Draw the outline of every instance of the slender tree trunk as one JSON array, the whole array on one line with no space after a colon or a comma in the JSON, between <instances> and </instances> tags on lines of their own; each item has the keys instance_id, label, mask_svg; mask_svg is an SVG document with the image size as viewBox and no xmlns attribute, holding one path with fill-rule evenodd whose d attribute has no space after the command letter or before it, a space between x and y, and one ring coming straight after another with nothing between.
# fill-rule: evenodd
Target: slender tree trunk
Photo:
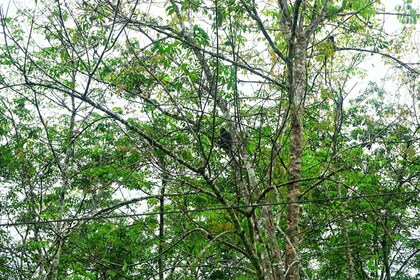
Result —
<instances>
[{"instance_id":1,"label":"slender tree trunk","mask_svg":"<svg viewBox=\"0 0 420 280\"><path fill-rule=\"evenodd\" d=\"M343 118L343 95L340 93L338 97L335 100L334 128L334 131L332 147L332 162L334 168L338 169L338 165L337 158L340 132L342 128ZM355 275L354 262L350 245L349 235L349 231L347 225L347 220L340 221L340 225L343 231L345 243L346 245L345 249L345 253L347 264L347 280L355 280ZM338 196L341 197L343 196L342 191L342 185L337 185L338 192ZM334 177L337 182L341 180L335 173Z\"/></svg>"},{"instance_id":2,"label":"slender tree trunk","mask_svg":"<svg viewBox=\"0 0 420 280\"><path fill-rule=\"evenodd\" d=\"M284 280L283 267L281 260L280 248L277 242L276 234L275 233L274 214L272 206L268 206L266 210L264 211L267 215L264 221L264 226L266 234L270 257L271 257L271 272L274 280Z\"/></svg>"},{"instance_id":3,"label":"slender tree trunk","mask_svg":"<svg viewBox=\"0 0 420 280\"><path fill-rule=\"evenodd\" d=\"M299 249L300 237L299 233L300 211L300 206L299 201L301 194L302 147L303 137L302 117L304 108L304 100L306 88L306 54L309 40L316 30L316 28L324 19L330 4L330 0L325 1L318 15L312 18L309 23L306 20L305 8L309 1L298 0L290 2L285 0L279 0L278 2L282 13L282 20L280 21L281 31L288 45L288 55L282 59L287 63L288 73L288 82L287 86L289 95L290 111L290 126L289 177L287 192L286 221L286 246L285 267L286 271L285 276L286 280L300 280L300 264Z\"/></svg>"},{"instance_id":4,"label":"slender tree trunk","mask_svg":"<svg viewBox=\"0 0 420 280\"><path fill-rule=\"evenodd\" d=\"M292 116L290 154L290 171L289 182L287 193L287 203L286 226L286 235L287 239L286 252L286 280L299 280L299 245L300 241L299 234L300 210L300 206L298 203L300 195L301 163L302 139L302 127L300 114L295 112Z\"/></svg>"},{"instance_id":5,"label":"slender tree trunk","mask_svg":"<svg viewBox=\"0 0 420 280\"><path fill-rule=\"evenodd\" d=\"M56 150L52 142L52 140L49 134L49 130L38 105L37 93L35 92L36 107L39 118L44 128L50 150L54 157L56 165L59 169L62 181L61 194L60 192L59 204L60 208L59 213L63 218L65 211L65 197L68 189L71 185L68 179L68 174L67 174L71 161L74 156L73 150L73 146L70 140L73 136L73 131L75 130L77 110L76 102L74 97L71 97L71 106L72 112L68 129L69 145L62 150ZM67 230L65 223L59 222L56 226L56 238L54 247L56 250L50 260L49 266L46 269L46 279L58 279L58 269L60 265L61 254L65 244L64 232ZM61 164L61 158L64 154L64 162ZM49 252L53 252L53 248L51 248Z\"/></svg>"},{"instance_id":6,"label":"slender tree trunk","mask_svg":"<svg viewBox=\"0 0 420 280\"><path fill-rule=\"evenodd\" d=\"M159 280L164 280L164 260L163 256L164 250L164 231L165 219L164 210L165 212L164 205L164 201L167 181L167 177L164 159L160 157L159 162L160 166L162 169L162 176L160 192L159 205L159 225L158 256L159 254L158 261L158 266Z\"/></svg>"},{"instance_id":7,"label":"slender tree trunk","mask_svg":"<svg viewBox=\"0 0 420 280\"><path fill-rule=\"evenodd\" d=\"M299 280L299 262L299 248L300 238L299 233L300 211L299 201L301 193L301 182L302 150L302 115L306 82L305 77L306 43L305 38L299 38L295 46L294 62L290 70L289 83L289 94L291 106L290 149L289 182L287 192L286 231L287 242L286 247L286 260L285 264L287 280Z\"/></svg>"},{"instance_id":8,"label":"slender tree trunk","mask_svg":"<svg viewBox=\"0 0 420 280\"><path fill-rule=\"evenodd\" d=\"M348 273L347 280L355 280L355 272L353 259L348 234L348 230L347 226L344 226L344 236L346 244L346 253L347 265Z\"/></svg>"},{"instance_id":9,"label":"slender tree trunk","mask_svg":"<svg viewBox=\"0 0 420 280\"><path fill-rule=\"evenodd\" d=\"M166 184L163 180L161 188L161 195L159 199L159 204L160 202L159 209L159 213L160 211L159 218L159 245L158 249L159 257L158 262L159 276L159 280L164 280L164 270L163 257L163 253L164 247L163 249L164 241L164 205L165 185Z\"/></svg>"},{"instance_id":10,"label":"slender tree trunk","mask_svg":"<svg viewBox=\"0 0 420 280\"><path fill-rule=\"evenodd\" d=\"M385 278L386 280L390 280L391 278L391 270L389 261L390 249L390 244L388 235L385 231L381 242L382 247L383 261L383 263L386 277ZM386 215L384 222L386 226L387 224L388 217Z\"/></svg>"}]
</instances>

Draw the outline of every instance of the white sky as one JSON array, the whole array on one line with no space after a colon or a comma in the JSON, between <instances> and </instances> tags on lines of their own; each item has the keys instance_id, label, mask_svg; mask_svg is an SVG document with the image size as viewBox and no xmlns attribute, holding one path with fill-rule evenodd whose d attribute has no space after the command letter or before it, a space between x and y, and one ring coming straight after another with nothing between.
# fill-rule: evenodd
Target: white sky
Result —
<instances>
[{"instance_id":1,"label":"white sky","mask_svg":"<svg viewBox=\"0 0 420 280\"><path fill-rule=\"evenodd\" d=\"M372 56L371 59L367 59L365 62L366 66L365 66L368 71L368 76L363 83L367 83L369 81L375 81L380 82L382 78L383 78L390 74L388 71L388 67L383 64L379 56ZM416 27L416 31L411 39L415 49L411 57L408 57L403 61L408 63L420 60L420 20ZM393 34L397 34L401 32L402 25L397 20L396 16L387 16L384 21L385 23L385 30L389 33ZM396 5L400 4L403 0L384 0L383 3L385 7L387 12L394 11ZM420 10L420 0L413 0L412 6L419 10Z\"/></svg>"}]
</instances>

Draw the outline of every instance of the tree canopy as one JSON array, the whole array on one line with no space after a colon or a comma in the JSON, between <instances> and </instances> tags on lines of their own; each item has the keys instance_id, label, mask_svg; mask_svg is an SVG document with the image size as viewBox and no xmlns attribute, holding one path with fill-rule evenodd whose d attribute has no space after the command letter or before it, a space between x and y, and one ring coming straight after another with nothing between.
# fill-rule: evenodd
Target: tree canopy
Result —
<instances>
[{"instance_id":1,"label":"tree canopy","mask_svg":"<svg viewBox=\"0 0 420 280\"><path fill-rule=\"evenodd\" d=\"M420 198L420 98L419 85L420 59L415 34L419 32L419 12L411 0L393 4L378 0L280 0L276 1L228 0L143 1L137 0L36 0L1 8L0 77L0 279L253 279L276 280L321 279L417 279L420 275ZM374 72L383 76L380 80L372 79ZM398 31L390 30L390 25L398 26Z\"/></svg>"}]
</instances>

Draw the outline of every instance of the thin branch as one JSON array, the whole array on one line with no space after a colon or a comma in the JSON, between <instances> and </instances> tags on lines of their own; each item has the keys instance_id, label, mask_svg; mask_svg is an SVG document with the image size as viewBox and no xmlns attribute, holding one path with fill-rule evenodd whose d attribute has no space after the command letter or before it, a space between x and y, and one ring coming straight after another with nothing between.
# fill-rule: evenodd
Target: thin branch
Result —
<instances>
[{"instance_id":1,"label":"thin branch","mask_svg":"<svg viewBox=\"0 0 420 280\"><path fill-rule=\"evenodd\" d=\"M378 54L382 56L390 59L394 61L398 64L405 68L414 74L419 75L420 73L419 71L409 66L408 63L406 63L395 57L389 54L380 52L379 51L364 49L360 48L348 47L339 47L335 49L337 50L335 51L345 51L347 50L356 51L374 54Z\"/></svg>"}]
</instances>

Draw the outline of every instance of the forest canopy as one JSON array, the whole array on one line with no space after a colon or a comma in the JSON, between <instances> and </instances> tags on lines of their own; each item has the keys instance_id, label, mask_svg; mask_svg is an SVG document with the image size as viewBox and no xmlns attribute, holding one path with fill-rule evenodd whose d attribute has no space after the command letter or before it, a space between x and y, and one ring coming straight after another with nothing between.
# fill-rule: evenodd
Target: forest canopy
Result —
<instances>
[{"instance_id":1,"label":"forest canopy","mask_svg":"<svg viewBox=\"0 0 420 280\"><path fill-rule=\"evenodd\" d=\"M147 0L37 0L33 1L1 1L0 19L0 279L238 279L290 280L307 279L382 279L412 280L420 278L420 102L419 3L411 0L280 0L274 1L236 0Z\"/></svg>"}]
</instances>

